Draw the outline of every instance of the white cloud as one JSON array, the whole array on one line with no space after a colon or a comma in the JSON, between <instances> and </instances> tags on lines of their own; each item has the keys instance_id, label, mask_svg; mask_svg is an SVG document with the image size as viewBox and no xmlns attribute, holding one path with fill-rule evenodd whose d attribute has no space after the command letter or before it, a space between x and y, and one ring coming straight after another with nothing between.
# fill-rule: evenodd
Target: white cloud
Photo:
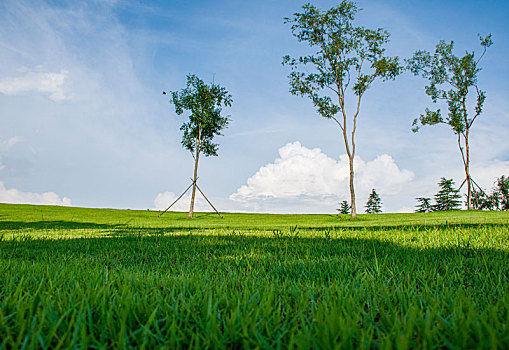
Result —
<instances>
[{"instance_id":1,"label":"white cloud","mask_svg":"<svg viewBox=\"0 0 509 350\"><path fill-rule=\"evenodd\" d=\"M328 207L329 212L337 202L343 199L349 199L349 164L347 155L341 155L339 161L329 157L318 148L310 149L303 146L298 141L286 145L279 149L279 156L274 162L261 167L254 175L247 180L247 184L242 186L230 196L231 200L247 205L251 205L259 210L266 210L273 205L263 206L263 202L279 203L282 207L290 202L294 208L299 202L309 212L310 207L318 209ZM414 175L411 171L399 168L392 157L386 154L382 154L371 161L366 162L357 156L355 160L355 177L356 193L359 205L374 187L381 196L394 196L401 192L403 187L413 179Z\"/></svg>"},{"instance_id":2,"label":"white cloud","mask_svg":"<svg viewBox=\"0 0 509 350\"><path fill-rule=\"evenodd\" d=\"M21 95L32 92L41 93L48 96L48 98L56 102L64 100L68 97L65 90L64 85L69 72L65 70L60 70L60 72L49 72L45 73L41 72L27 72L24 76L14 77L9 77L0 79L0 93L7 95Z\"/></svg>"},{"instance_id":3,"label":"white cloud","mask_svg":"<svg viewBox=\"0 0 509 350\"><path fill-rule=\"evenodd\" d=\"M14 189L6 189L3 183L0 180L0 202L4 203L25 204L37 204L56 205L71 206L71 202L70 198L66 197L60 198L57 194L53 192L35 193L28 192L24 192Z\"/></svg>"}]
</instances>

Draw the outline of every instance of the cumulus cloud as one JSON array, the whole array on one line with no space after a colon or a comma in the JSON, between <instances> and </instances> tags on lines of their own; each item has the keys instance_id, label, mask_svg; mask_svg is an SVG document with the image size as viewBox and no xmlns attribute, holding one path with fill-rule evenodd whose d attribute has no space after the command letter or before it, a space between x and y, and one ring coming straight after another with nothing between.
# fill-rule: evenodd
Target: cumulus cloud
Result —
<instances>
[{"instance_id":1,"label":"cumulus cloud","mask_svg":"<svg viewBox=\"0 0 509 350\"><path fill-rule=\"evenodd\" d=\"M60 198L56 193L52 192L37 193L25 192L20 191L16 189L6 189L2 181L0 181L0 202L4 203L23 204L37 204L56 205L71 206L71 202L70 198L66 197Z\"/></svg>"},{"instance_id":2,"label":"cumulus cloud","mask_svg":"<svg viewBox=\"0 0 509 350\"><path fill-rule=\"evenodd\" d=\"M32 92L44 94L48 96L48 98L56 102L64 100L68 97L65 90L64 85L69 72L65 70L60 70L60 72L29 72L22 76L14 77L9 77L0 79L0 93L7 95L21 95Z\"/></svg>"},{"instance_id":3,"label":"cumulus cloud","mask_svg":"<svg viewBox=\"0 0 509 350\"><path fill-rule=\"evenodd\" d=\"M329 207L340 200L349 198L349 164L347 155L341 155L338 161L329 157L318 148L310 149L303 146L298 141L286 145L279 149L279 156L274 162L261 167L254 175L247 180L247 184L240 187L229 198L234 201L246 204L253 204L256 208L263 209L262 202L285 203L298 201L308 206L319 208L321 204ZM414 176L413 172L405 169L400 169L392 157L386 154L382 154L371 161L365 161L357 156L355 160L356 174L355 178L356 192L358 198L365 198L373 187L383 196L396 195L401 192L403 186L411 181Z\"/></svg>"}]
</instances>

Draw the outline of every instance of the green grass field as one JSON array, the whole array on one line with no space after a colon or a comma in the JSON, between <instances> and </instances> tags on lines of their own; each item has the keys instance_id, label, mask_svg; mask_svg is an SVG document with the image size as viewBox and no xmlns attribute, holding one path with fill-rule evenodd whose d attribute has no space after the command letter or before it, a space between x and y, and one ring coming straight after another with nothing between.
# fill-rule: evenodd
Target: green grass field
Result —
<instances>
[{"instance_id":1,"label":"green grass field","mask_svg":"<svg viewBox=\"0 0 509 350\"><path fill-rule=\"evenodd\" d=\"M356 220L334 215L292 215L226 214L224 219L209 213L198 213L197 219L189 220L181 213L168 213L158 219L156 212L0 204L0 348L102 348L106 347L227 348L509 348L509 212L448 212L444 213L360 215Z\"/></svg>"}]
</instances>

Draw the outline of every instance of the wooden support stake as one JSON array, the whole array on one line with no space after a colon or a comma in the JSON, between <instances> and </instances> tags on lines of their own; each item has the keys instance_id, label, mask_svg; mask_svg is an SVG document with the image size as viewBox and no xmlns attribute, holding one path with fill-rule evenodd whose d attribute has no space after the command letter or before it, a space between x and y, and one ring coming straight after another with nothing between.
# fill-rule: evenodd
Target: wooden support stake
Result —
<instances>
[{"instance_id":1,"label":"wooden support stake","mask_svg":"<svg viewBox=\"0 0 509 350\"><path fill-rule=\"evenodd\" d=\"M194 179L193 181L185 191L171 204L168 208L158 215L158 217L160 217L166 212L179 200L183 197L195 182Z\"/></svg>"},{"instance_id":2,"label":"wooden support stake","mask_svg":"<svg viewBox=\"0 0 509 350\"><path fill-rule=\"evenodd\" d=\"M462 183L458 189L457 191L459 192L467 180L467 177Z\"/></svg>"},{"instance_id":3,"label":"wooden support stake","mask_svg":"<svg viewBox=\"0 0 509 350\"><path fill-rule=\"evenodd\" d=\"M213 205L208 199L196 183L196 186L199 191L203 196L209 204L222 219L223 219L223 217Z\"/></svg>"}]
</instances>

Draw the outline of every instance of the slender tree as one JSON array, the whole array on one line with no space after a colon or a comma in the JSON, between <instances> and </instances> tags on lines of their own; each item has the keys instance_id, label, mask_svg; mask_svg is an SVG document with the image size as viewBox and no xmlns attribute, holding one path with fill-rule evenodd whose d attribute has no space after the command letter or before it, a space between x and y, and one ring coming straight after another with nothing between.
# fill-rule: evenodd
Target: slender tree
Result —
<instances>
[{"instance_id":1,"label":"slender tree","mask_svg":"<svg viewBox=\"0 0 509 350\"><path fill-rule=\"evenodd\" d=\"M352 218L356 216L356 206L354 184L354 157L356 153L355 135L362 99L370 86L377 79L385 80L394 79L402 70L397 57L389 57L385 55L385 46L389 41L389 33L381 28L372 30L352 25L358 9L353 1L343 0L338 6L322 12L310 3L302 6L302 13L296 13L290 18L285 18L285 23L291 24L291 31L298 41L306 43L315 50L313 54L293 59L288 55L283 58L283 64L291 67L292 71L289 77L291 94L310 98L320 116L334 121L340 128L349 160L349 178L351 213ZM351 101L353 108L346 108Z\"/></svg>"},{"instance_id":2,"label":"slender tree","mask_svg":"<svg viewBox=\"0 0 509 350\"><path fill-rule=\"evenodd\" d=\"M340 208L336 210L338 210L339 214L349 214L351 209L350 204L349 206L348 201L344 200L340 203Z\"/></svg>"},{"instance_id":3,"label":"slender tree","mask_svg":"<svg viewBox=\"0 0 509 350\"><path fill-rule=\"evenodd\" d=\"M440 188L438 193L434 196L435 200L435 204L433 206L433 211L439 211L456 210L460 208L460 198L459 191L453 187L454 183L453 179L446 179L443 176L438 184Z\"/></svg>"},{"instance_id":4,"label":"slender tree","mask_svg":"<svg viewBox=\"0 0 509 350\"><path fill-rule=\"evenodd\" d=\"M473 124L477 117L481 115L486 97L486 93L478 88L477 76L481 69L479 64L487 49L492 45L491 34L483 38L479 36L482 48L482 52L477 59L474 52L468 52L462 57L455 56L453 52L454 44L452 40L448 45L445 41L441 41L436 46L434 54L422 50L415 52L412 58L406 61L410 70L416 75L420 75L429 81L429 85L424 88L426 93L435 104L440 100L447 104L448 112L447 117L443 116L440 109L432 110L426 108L425 113L413 121L413 131L417 132L420 126L442 124L449 125L457 136L457 140L465 171L465 181L467 185L467 210L472 209L472 193L473 183L470 173L470 152L469 137ZM470 91L474 91L477 99L472 113L468 113L468 96Z\"/></svg>"},{"instance_id":5,"label":"slender tree","mask_svg":"<svg viewBox=\"0 0 509 350\"><path fill-rule=\"evenodd\" d=\"M174 104L176 113L181 116L185 111L189 112L188 121L182 124L180 129L183 131L182 144L184 148L190 151L195 160L192 193L188 218L192 218L194 214L194 205L197 185L198 167L199 158L202 152L205 156L217 156L218 144L213 143L213 138L217 135L221 135L221 130L228 126L228 116L221 116L222 106L226 107L231 106L232 101L232 97L225 88L215 84L206 85L203 81L193 74L187 75L187 87L181 90L171 92L171 98L170 102Z\"/></svg>"},{"instance_id":6,"label":"slender tree","mask_svg":"<svg viewBox=\"0 0 509 350\"><path fill-rule=\"evenodd\" d=\"M431 199L426 197L420 197L416 198L419 203L417 204L415 212L418 213L423 213L430 212L432 211L432 207L431 202L430 204Z\"/></svg>"},{"instance_id":7,"label":"slender tree","mask_svg":"<svg viewBox=\"0 0 509 350\"><path fill-rule=\"evenodd\" d=\"M380 198L375 189L372 189L372 191L369 196L368 200L365 206L366 210L366 213L371 214L375 214L380 213L382 212L381 207L382 207L382 203Z\"/></svg>"}]
</instances>

